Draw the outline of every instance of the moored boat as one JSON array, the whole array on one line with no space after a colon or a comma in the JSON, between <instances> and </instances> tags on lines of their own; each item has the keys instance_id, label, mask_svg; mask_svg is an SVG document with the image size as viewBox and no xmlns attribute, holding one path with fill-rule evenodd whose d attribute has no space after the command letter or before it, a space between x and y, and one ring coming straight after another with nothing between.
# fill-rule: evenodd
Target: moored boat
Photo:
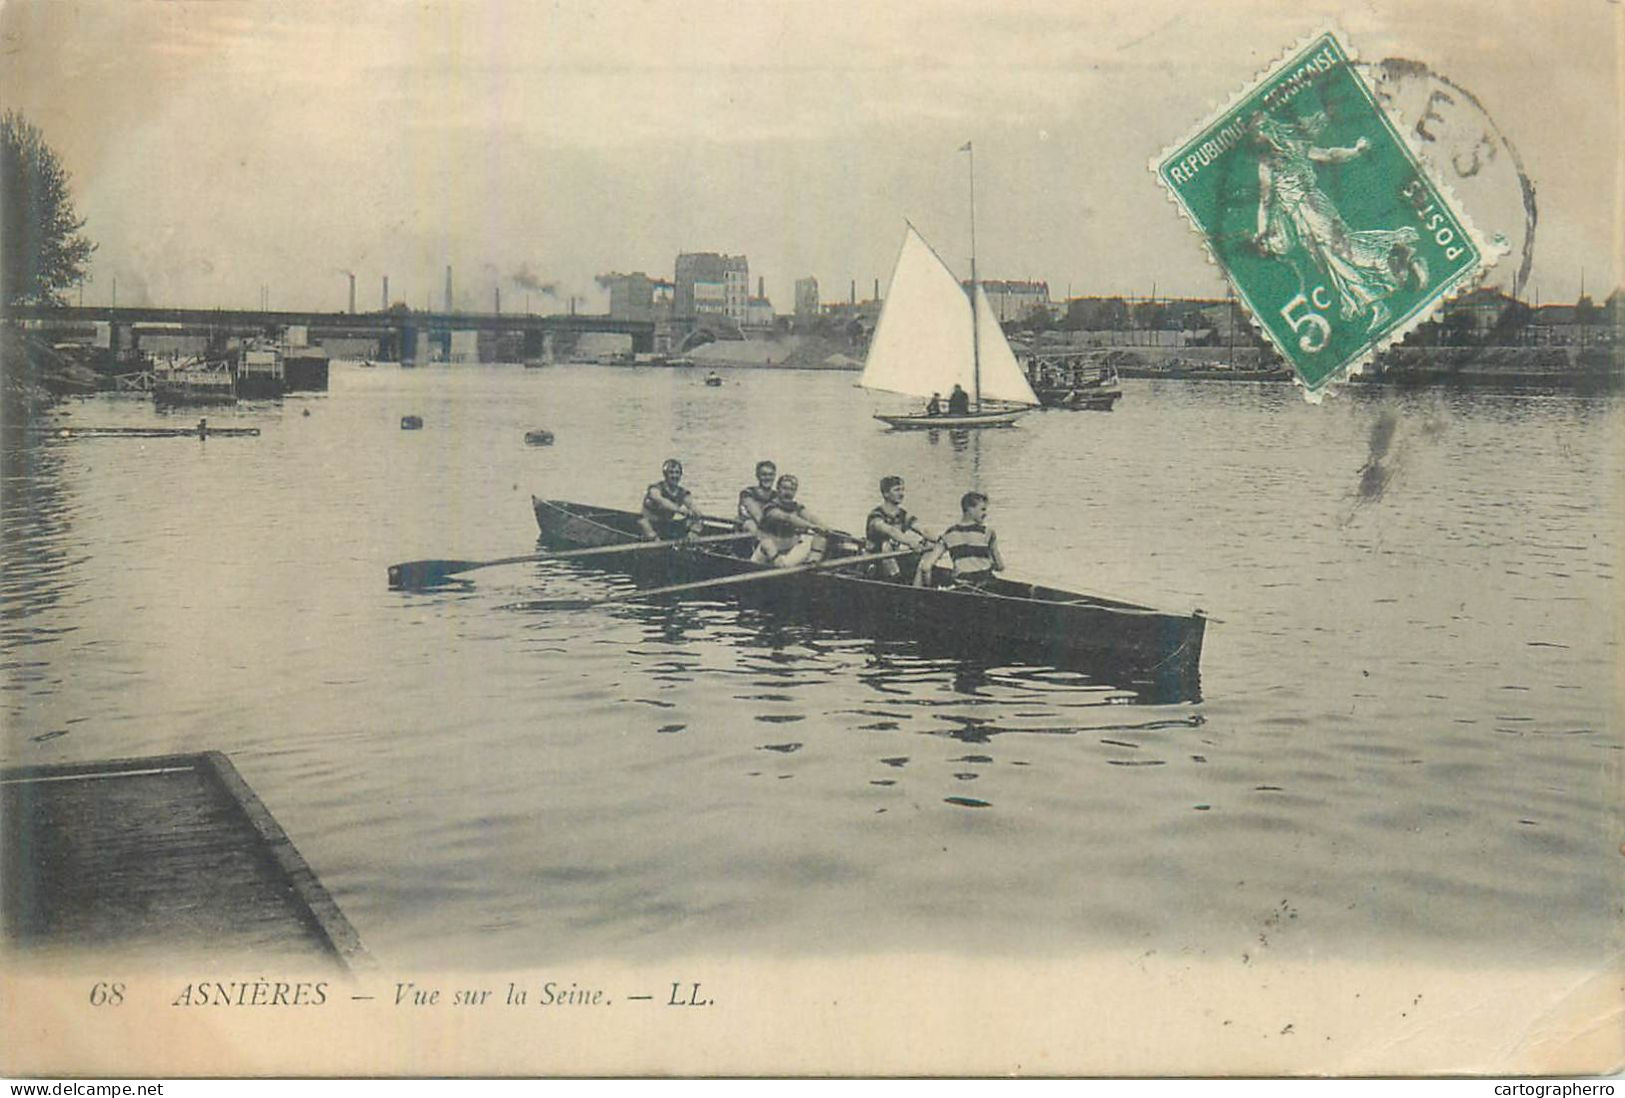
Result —
<instances>
[{"instance_id":1,"label":"moored boat","mask_svg":"<svg viewBox=\"0 0 1625 1098\"><path fill-rule=\"evenodd\" d=\"M730 596L751 606L855 633L912 640L928 652L944 651L992 663L1025 663L1078 671L1105 682L1135 690L1146 701L1193 701L1200 696L1199 664L1206 619L1202 613L1174 614L1132 604L999 577L987 591L923 587L836 569L806 572L726 588ZM587 565L628 574L641 584L666 585L772 571L740 555L701 546L683 547L604 558ZM533 508L543 544L551 549L574 549L639 541L636 513L532 497ZM901 559L905 578L913 572L918 556ZM711 521L704 533L727 531L727 524Z\"/></svg>"},{"instance_id":2,"label":"moored boat","mask_svg":"<svg viewBox=\"0 0 1625 1098\"><path fill-rule=\"evenodd\" d=\"M1086 356L1071 352L1045 352L1032 354L1027 364L1027 376L1041 404L1046 408L1062 408L1072 410L1110 411L1122 396L1121 383L1116 369L1112 365L1090 363Z\"/></svg>"}]
</instances>

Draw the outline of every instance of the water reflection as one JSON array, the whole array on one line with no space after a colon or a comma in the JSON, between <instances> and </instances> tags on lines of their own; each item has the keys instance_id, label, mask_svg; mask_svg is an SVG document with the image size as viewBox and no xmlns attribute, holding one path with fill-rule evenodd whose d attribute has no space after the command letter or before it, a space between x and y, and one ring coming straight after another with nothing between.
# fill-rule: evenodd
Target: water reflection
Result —
<instances>
[{"instance_id":1,"label":"water reflection","mask_svg":"<svg viewBox=\"0 0 1625 1098\"><path fill-rule=\"evenodd\" d=\"M1617 799L1617 566L1620 403L1599 401L1353 392L1309 409L1288 386L1135 383L1111 416L1032 416L1015 429L926 439L874 430L843 377L749 372L698 408L665 372L479 370L335 372L333 392L311 417L280 415L253 446L37 446L5 465L0 623L8 651L7 746L19 762L131 755L194 745L231 752L380 956L509 965L627 950L861 950L929 940L982 943L1020 925L1019 950L1143 940L1150 911L1163 941L1228 949L1232 930L1291 896L1325 954L1382 952L1420 940L1591 958L1617 924L1616 883L1597 841ZM592 595L633 588L630 580L561 563L483 570L437 592L385 595L381 570L392 559L519 555L534 535L528 493L635 506L653 461L680 450L705 500L726 505L756 457L794 458L823 515L860 523L885 472L905 476L918 512L940 530L968 487L987 491L1015 573L1158 606L1207 605L1228 624L1204 645L1208 700L1174 706L1106 674L987 658L755 609L728 598L516 615L500 606L529 594ZM1380 465L1393 476L1348 519L1378 418L1391 406L1398 420ZM522 445L539 406L570 409L573 427L546 451ZM431 430L400 433L406 411L424 413Z\"/></svg>"},{"instance_id":2,"label":"water reflection","mask_svg":"<svg viewBox=\"0 0 1625 1098\"><path fill-rule=\"evenodd\" d=\"M7 445L0 453L5 482L0 493L0 632L0 648L7 652L0 666L7 695L21 694L51 681L50 664L43 655L28 654L32 646L52 644L76 629L69 620L54 620L50 614L71 594L76 566L86 558L71 553L75 501L62 476L63 455L59 449L36 443L31 445ZM7 714L15 717L22 711L8 704ZM54 737L48 733L36 743Z\"/></svg>"}]
</instances>

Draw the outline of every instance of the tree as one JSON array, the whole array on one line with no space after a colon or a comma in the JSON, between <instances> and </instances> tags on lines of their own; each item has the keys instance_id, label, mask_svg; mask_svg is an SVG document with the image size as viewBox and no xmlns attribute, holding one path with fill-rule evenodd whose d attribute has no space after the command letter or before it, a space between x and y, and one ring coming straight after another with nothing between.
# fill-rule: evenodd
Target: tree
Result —
<instances>
[{"instance_id":1,"label":"tree","mask_svg":"<svg viewBox=\"0 0 1625 1098\"><path fill-rule=\"evenodd\" d=\"M1170 311L1165 303L1158 301L1143 301L1135 304L1132 309L1133 325L1139 329L1162 329L1170 327Z\"/></svg>"},{"instance_id":2,"label":"tree","mask_svg":"<svg viewBox=\"0 0 1625 1098\"><path fill-rule=\"evenodd\" d=\"M0 121L0 210L4 210L0 231L0 252L4 252L0 281L6 305L30 303L65 304L62 292L83 278L85 266L96 245L78 233L86 222L76 212L69 192L69 174L38 130L16 111L7 111Z\"/></svg>"}]
</instances>

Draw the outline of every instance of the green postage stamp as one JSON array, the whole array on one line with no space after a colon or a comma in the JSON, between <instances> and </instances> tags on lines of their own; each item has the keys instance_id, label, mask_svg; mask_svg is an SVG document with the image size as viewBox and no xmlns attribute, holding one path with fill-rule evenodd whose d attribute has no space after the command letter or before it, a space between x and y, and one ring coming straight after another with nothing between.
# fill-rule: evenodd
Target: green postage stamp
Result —
<instances>
[{"instance_id":1,"label":"green postage stamp","mask_svg":"<svg viewBox=\"0 0 1625 1098\"><path fill-rule=\"evenodd\" d=\"M1334 34L1321 33L1152 163L1152 168L1196 228L1256 321L1313 395L1425 321L1445 298L1470 288L1472 278L1492 260L1467 220L1433 180L1374 98Z\"/></svg>"}]
</instances>

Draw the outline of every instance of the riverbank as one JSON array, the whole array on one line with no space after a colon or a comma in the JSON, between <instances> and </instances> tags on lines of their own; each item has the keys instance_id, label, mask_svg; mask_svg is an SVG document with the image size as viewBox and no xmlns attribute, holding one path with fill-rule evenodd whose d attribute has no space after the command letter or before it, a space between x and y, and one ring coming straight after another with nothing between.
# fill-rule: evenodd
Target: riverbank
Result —
<instances>
[{"instance_id":1,"label":"riverbank","mask_svg":"<svg viewBox=\"0 0 1625 1098\"><path fill-rule=\"evenodd\" d=\"M101 379L95 371L58 352L38 337L6 325L0 327L0 422L9 428L27 423L32 416L52 404L61 396L92 392L101 387Z\"/></svg>"},{"instance_id":2,"label":"riverbank","mask_svg":"<svg viewBox=\"0 0 1625 1098\"><path fill-rule=\"evenodd\" d=\"M1384 353L1362 373L1350 378L1354 383L1391 385L1399 387L1452 386L1573 390L1583 392L1616 391L1625 387L1625 375L1617 345L1584 349L1556 346L1526 347L1400 347ZM1122 377L1246 381L1289 380L1291 375L1276 354L1255 348L1098 348L1088 357L1089 364L1113 366Z\"/></svg>"}]
</instances>

